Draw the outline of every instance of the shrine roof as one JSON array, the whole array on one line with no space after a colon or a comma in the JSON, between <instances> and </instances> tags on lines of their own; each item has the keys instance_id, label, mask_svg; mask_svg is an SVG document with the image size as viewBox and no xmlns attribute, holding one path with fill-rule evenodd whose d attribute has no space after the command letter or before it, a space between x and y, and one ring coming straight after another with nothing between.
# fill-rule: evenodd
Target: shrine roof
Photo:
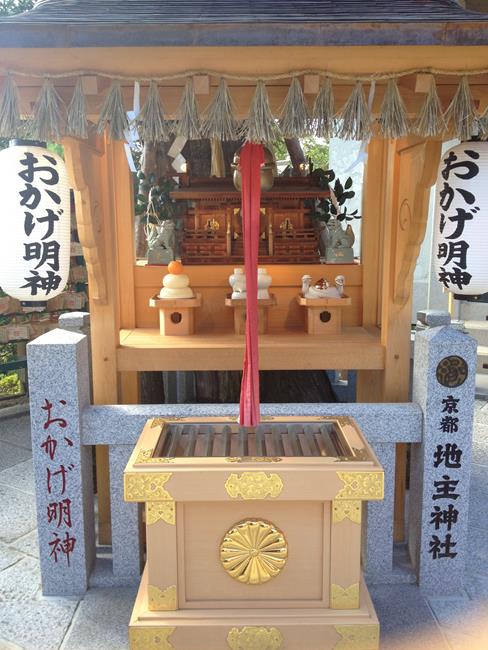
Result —
<instances>
[{"instance_id":1,"label":"shrine roof","mask_svg":"<svg viewBox=\"0 0 488 650\"><path fill-rule=\"evenodd\" d=\"M244 0L236 1L218 0L39 0L33 10L0 20L0 47L54 47L219 45L397 45L479 45L488 43L488 15L466 10L454 0L374 0Z\"/></svg>"}]
</instances>

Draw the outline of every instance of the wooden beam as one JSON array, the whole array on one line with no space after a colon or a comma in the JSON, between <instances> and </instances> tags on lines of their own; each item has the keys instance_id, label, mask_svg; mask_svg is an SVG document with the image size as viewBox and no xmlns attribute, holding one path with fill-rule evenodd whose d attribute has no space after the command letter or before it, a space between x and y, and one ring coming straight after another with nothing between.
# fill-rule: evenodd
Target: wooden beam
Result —
<instances>
[{"instance_id":1,"label":"wooden beam","mask_svg":"<svg viewBox=\"0 0 488 650\"><path fill-rule=\"evenodd\" d=\"M93 397L95 404L118 404L119 396L116 357L116 348L118 343L119 323L118 278L116 259L116 244L114 188L114 149L124 148L122 143L110 143L107 139L95 138L87 142L67 137L63 142L67 165L74 188L78 230L88 271L91 323L91 334ZM100 541L105 544L111 543L108 448L97 447L97 484L98 488Z\"/></svg>"},{"instance_id":2,"label":"wooden beam","mask_svg":"<svg viewBox=\"0 0 488 650\"><path fill-rule=\"evenodd\" d=\"M381 339L385 349L385 369L383 375L382 402L408 401L410 378L411 322L413 274L428 219L430 188L435 181L435 174L440 160L441 142L434 140L423 140L416 138L407 138L391 143L389 153L389 184L385 198L386 214L391 216L386 225L383 259L383 294ZM404 518L407 450L405 445L397 445L394 539L399 542L404 539Z\"/></svg>"}]
</instances>

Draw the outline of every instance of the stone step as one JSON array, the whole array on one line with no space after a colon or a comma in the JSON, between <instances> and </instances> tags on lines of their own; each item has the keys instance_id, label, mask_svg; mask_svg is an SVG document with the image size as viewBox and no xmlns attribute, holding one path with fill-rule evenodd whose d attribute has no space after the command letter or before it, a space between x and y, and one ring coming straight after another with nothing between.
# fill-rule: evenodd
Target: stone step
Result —
<instances>
[{"instance_id":1,"label":"stone step","mask_svg":"<svg viewBox=\"0 0 488 650\"><path fill-rule=\"evenodd\" d=\"M484 374L476 373L476 398L479 399L484 399L484 400L488 399L488 374Z\"/></svg>"},{"instance_id":2,"label":"stone step","mask_svg":"<svg viewBox=\"0 0 488 650\"><path fill-rule=\"evenodd\" d=\"M464 324L466 329L473 338L475 338L479 346L488 347L488 321L466 320Z\"/></svg>"},{"instance_id":3,"label":"stone step","mask_svg":"<svg viewBox=\"0 0 488 650\"><path fill-rule=\"evenodd\" d=\"M477 373L484 374L488 375L488 346L478 346L477 353Z\"/></svg>"},{"instance_id":4,"label":"stone step","mask_svg":"<svg viewBox=\"0 0 488 650\"><path fill-rule=\"evenodd\" d=\"M483 321L488 317L488 303L475 302L461 301L460 306L459 317L464 320L468 320Z\"/></svg>"}]
</instances>

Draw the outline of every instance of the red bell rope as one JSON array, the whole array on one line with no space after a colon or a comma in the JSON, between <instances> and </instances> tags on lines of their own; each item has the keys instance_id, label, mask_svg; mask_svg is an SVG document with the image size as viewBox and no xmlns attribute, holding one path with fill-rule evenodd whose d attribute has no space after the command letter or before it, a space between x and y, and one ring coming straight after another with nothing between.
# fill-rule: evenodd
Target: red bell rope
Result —
<instances>
[{"instance_id":1,"label":"red bell rope","mask_svg":"<svg viewBox=\"0 0 488 650\"><path fill-rule=\"evenodd\" d=\"M256 426L260 420L259 383L258 317L257 278L260 220L261 183L260 182L261 168L264 163L264 150L261 144L246 143L240 152L240 164L242 180L242 214L244 249L244 259L246 282L246 346L241 387L239 423L243 426Z\"/></svg>"}]
</instances>

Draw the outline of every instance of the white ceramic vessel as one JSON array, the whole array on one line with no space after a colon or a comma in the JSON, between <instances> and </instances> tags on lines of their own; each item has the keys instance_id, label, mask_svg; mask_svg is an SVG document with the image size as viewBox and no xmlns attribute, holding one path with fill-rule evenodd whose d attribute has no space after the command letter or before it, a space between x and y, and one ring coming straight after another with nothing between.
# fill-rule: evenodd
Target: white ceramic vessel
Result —
<instances>
[{"instance_id":1,"label":"white ceramic vessel","mask_svg":"<svg viewBox=\"0 0 488 650\"><path fill-rule=\"evenodd\" d=\"M269 288L272 283L272 278L267 272L266 268L259 267L258 270L258 280L257 278L258 286L258 299L270 299Z\"/></svg>"},{"instance_id":2,"label":"white ceramic vessel","mask_svg":"<svg viewBox=\"0 0 488 650\"><path fill-rule=\"evenodd\" d=\"M246 280L243 268L235 268L233 274L229 276L229 283L232 289L231 299L246 299Z\"/></svg>"}]
</instances>

